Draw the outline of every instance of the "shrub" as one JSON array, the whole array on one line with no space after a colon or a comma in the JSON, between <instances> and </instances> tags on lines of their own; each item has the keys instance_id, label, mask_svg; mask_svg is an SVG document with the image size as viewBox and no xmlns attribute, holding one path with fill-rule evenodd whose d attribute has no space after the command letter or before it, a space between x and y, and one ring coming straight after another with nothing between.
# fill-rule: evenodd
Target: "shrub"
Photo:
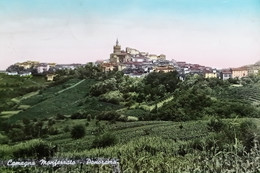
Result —
<instances>
[{"instance_id":1,"label":"shrub","mask_svg":"<svg viewBox=\"0 0 260 173\"><path fill-rule=\"evenodd\" d=\"M31 140L33 141L24 142L26 143L21 143L14 147L14 151L13 154L15 158L29 158L27 157L36 158L51 157L53 157L54 153L57 151L57 146L53 146L49 143L47 143L41 140Z\"/></svg>"},{"instance_id":2,"label":"shrub","mask_svg":"<svg viewBox=\"0 0 260 173\"><path fill-rule=\"evenodd\" d=\"M0 133L0 144L7 144L9 140L7 136L3 135Z\"/></svg>"},{"instance_id":3,"label":"shrub","mask_svg":"<svg viewBox=\"0 0 260 173\"><path fill-rule=\"evenodd\" d=\"M100 100L106 102L112 103L115 104L119 104L122 100L123 102L123 95L124 94L120 93L120 91L116 90L118 91L111 91L100 96Z\"/></svg>"},{"instance_id":4,"label":"shrub","mask_svg":"<svg viewBox=\"0 0 260 173\"><path fill-rule=\"evenodd\" d=\"M91 115L89 113L86 118L87 118L87 121L91 121Z\"/></svg>"},{"instance_id":5,"label":"shrub","mask_svg":"<svg viewBox=\"0 0 260 173\"><path fill-rule=\"evenodd\" d=\"M64 132L66 133L70 131L70 128L67 124L63 129Z\"/></svg>"},{"instance_id":6,"label":"shrub","mask_svg":"<svg viewBox=\"0 0 260 173\"><path fill-rule=\"evenodd\" d=\"M75 113L71 115L71 119L85 119L86 117L86 115L78 112L76 113Z\"/></svg>"},{"instance_id":7,"label":"shrub","mask_svg":"<svg viewBox=\"0 0 260 173\"><path fill-rule=\"evenodd\" d=\"M92 144L92 147L97 148L101 148L111 146L116 144L117 143L117 139L116 136L110 133L106 133L100 136L97 136L94 140Z\"/></svg>"},{"instance_id":8,"label":"shrub","mask_svg":"<svg viewBox=\"0 0 260 173\"><path fill-rule=\"evenodd\" d=\"M127 111L126 110L125 115L130 116L132 116L140 118L147 117L149 113L149 111L146 111L142 109L132 109Z\"/></svg>"},{"instance_id":9,"label":"shrub","mask_svg":"<svg viewBox=\"0 0 260 173\"><path fill-rule=\"evenodd\" d=\"M58 129L54 127L50 127L48 132L49 132L50 135L57 135L59 133Z\"/></svg>"},{"instance_id":10,"label":"shrub","mask_svg":"<svg viewBox=\"0 0 260 173\"><path fill-rule=\"evenodd\" d=\"M1 161L3 159L7 159L14 158L13 155L13 147L12 147L8 145L0 145L0 151Z\"/></svg>"},{"instance_id":11,"label":"shrub","mask_svg":"<svg viewBox=\"0 0 260 173\"><path fill-rule=\"evenodd\" d=\"M7 134L10 139L14 142L20 141L24 139L24 136L23 129L19 128L13 128L7 133L9 134Z\"/></svg>"},{"instance_id":12,"label":"shrub","mask_svg":"<svg viewBox=\"0 0 260 173\"><path fill-rule=\"evenodd\" d=\"M101 82L97 83L91 87L90 91L90 95L94 96L98 96L102 94L105 94L106 92L113 91L117 90L116 83L116 79L114 78L110 78L112 79L108 79Z\"/></svg>"},{"instance_id":13,"label":"shrub","mask_svg":"<svg viewBox=\"0 0 260 173\"><path fill-rule=\"evenodd\" d=\"M56 120L62 120L66 119L66 116L63 115L59 113L56 115Z\"/></svg>"},{"instance_id":14,"label":"shrub","mask_svg":"<svg viewBox=\"0 0 260 173\"><path fill-rule=\"evenodd\" d=\"M212 118L208 124L207 123L208 129L209 130L215 132L220 132L225 127L225 123L220 119L216 118Z\"/></svg>"},{"instance_id":15,"label":"shrub","mask_svg":"<svg viewBox=\"0 0 260 173\"><path fill-rule=\"evenodd\" d=\"M71 137L75 139L78 139L84 137L86 133L85 130L85 126L83 125L76 125L72 127L71 133Z\"/></svg>"},{"instance_id":16,"label":"shrub","mask_svg":"<svg viewBox=\"0 0 260 173\"><path fill-rule=\"evenodd\" d=\"M48 122L48 126L51 126L55 124L57 122L53 119L49 119Z\"/></svg>"},{"instance_id":17,"label":"shrub","mask_svg":"<svg viewBox=\"0 0 260 173\"><path fill-rule=\"evenodd\" d=\"M121 115L118 119L118 121L127 122L128 121L128 117L124 115ZM114 122L116 120L111 120Z\"/></svg>"},{"instance_id":18,"label":"shrub","mask_svg":"<svg viewBox=\"0 0 260 173\"><path fill-rule=\"evenodd\" d=\"M240 125L240 133L242 142L245 147L247 151L251 151L250 150L254 145L254 140L257 134L257 125L253 122L250 120L247 120L243 121Z\"/></svg>"},{"instance_id":19,"label":"shrub","mask_svg":"<svg viewBox=\"0 0 260 173\"><path fill-rule=\"evenodd\" d=\"M118 120L120 116L120 114L118 112L114 111L106 111L104 112L103 112L96 116L98 117L95 117L99 120Z\"/></svg>"}]
</instances>

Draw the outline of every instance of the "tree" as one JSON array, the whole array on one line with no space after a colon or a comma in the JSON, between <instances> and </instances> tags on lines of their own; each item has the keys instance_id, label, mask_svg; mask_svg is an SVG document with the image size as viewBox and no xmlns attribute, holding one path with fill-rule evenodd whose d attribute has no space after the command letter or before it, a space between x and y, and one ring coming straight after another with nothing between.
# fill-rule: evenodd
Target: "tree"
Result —
<instances>
[{"instance_id":1,"label":"tree","mask_svg":"<svg viewBox=\"0 0 260 173\"><path fill-rule=\"evenodd\" d=\"M115 78L110 78L112 79L108 79L102 82L99 82L91 87L90 92L91 95L94 96L98 96L102 94L104 94L110 91L114 91L117 90L117 86L115 85L117 85L116 80Z\"/></svg>"},{"instance_id":2,"label":"tree","mask_svg":"<svg viewBox=\"0 0 260 173\"><path fill-rule=\"evenodd\" d=\"M177 87L178 82L179 84L178 74L175 70L174 72L162 73L153 72L146 76L145 80L144 78L144 82L147 86L148 85L150 84L152 88L155 88L159 86L160 84L164 86L167 92L173 92Z\"/></svg>"},{"instance_id":3,"label":"tree","mask_svg":"<svg viewBox=\"0 0 260 173\"><path fill-rule=\"evenodd\" d=\"M82 138L84 137L86 133L85 130L85 126L83 125L75 125L74 127L73 125L71 132L71 136L73 139L77 139Z\"/></svg>"},{"instance_id":4,"label":"tree","mask_svg":"<svg viewBox=\"0 0 260 173\"><path fill-rule=\"evenodd\" d=\"M195 120L202 117L204 112L207 107L211 106L212 102L209 96L208 96L201 90L197 88L194 87L187 90L185 89L174 93L174 99L166 103L161 107L158 110L158 118L162 120L169 120L180 121L191 120Z\"/></svg>"}]
</instances>

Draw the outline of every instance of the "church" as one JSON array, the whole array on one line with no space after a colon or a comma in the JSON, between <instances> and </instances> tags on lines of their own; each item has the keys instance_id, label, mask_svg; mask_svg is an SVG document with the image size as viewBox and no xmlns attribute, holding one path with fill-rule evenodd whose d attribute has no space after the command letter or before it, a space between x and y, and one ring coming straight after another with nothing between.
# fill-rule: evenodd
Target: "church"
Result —
<instances>
[{"instance_id":1,"label":"church","mask_svg":"<svg viewBox=\"0 0 260 173\"><path fill-rule=\"evenodd\" d=\"M116 44L113 48L113 53L110 54L110 62L114 64L124 63L129 62L132 60L131 57L132 56L128 53L122 50L121 51L121 46L120 46L117 38Z\"/></svg>"},{"instance_id":2,"label":"church","mask_svg":"<svg viewBox=\"0 0 260 173\"><path fill-rule=\"evenodd\" d=\"M110 54L110 63L117 64L133 62L139 61L143 62L157 60L166 60L166 56L162 54L158 56L153 54L149 54L148 52L141 52L135 49L134 49L127 47L126 50L127 51L121 50L121 46L119 44L118 39L116 40L116 44L113 48L113 53Z\"/></svg>"}]
</instances>

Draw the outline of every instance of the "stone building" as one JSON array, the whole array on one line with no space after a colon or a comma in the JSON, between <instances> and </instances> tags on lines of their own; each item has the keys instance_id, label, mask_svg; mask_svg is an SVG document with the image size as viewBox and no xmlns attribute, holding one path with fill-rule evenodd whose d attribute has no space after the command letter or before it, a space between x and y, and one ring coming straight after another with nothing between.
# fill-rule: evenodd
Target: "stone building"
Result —
<instances>
[{"instance_id":1,"label":"stone building","mask_svg":"<svg viewBox=\"0 0 260 173\"><path fill-rule=\"evenodd\" d=\"M114 53L110 54L110 62L115 64L129 62L131 61L131 55L125 51L121 50L121 45L120 47L119 43L117 39L116 44L113 48L113 52Z\"/></svg>"}]
</instances>

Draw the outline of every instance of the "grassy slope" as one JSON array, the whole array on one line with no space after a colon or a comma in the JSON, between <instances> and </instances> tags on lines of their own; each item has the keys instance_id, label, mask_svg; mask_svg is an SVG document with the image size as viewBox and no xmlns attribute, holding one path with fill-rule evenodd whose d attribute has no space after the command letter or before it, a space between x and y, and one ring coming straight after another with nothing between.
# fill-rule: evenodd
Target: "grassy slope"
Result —
<instances>
[{"instance_id":1,"label":"grassy slope","mask_svg":"<svg viewBox=\"0 0 260 173\"><path fill-rule=\"evenodd\" d=\"M27 99L33 96L38 94L38 91L32 92L31 92L33 87L35 91L36 90L43 87L48 85L51 82L46 82L46 80L43 76L23 77L15 76L11 76L1 73L0 74L0 118L7 119L18 113L23 110L27 109L29 107L26 105L22 105L18 106L23 99ZM20 95L25 94L22 96Z\"/></svg>"},{"instance_id":2,"label":"grassy slope","mask_svg":"<svg viewBox=\"0 0 260 173\"><path fill-rule=\"evenodd\" d=\"M46 81L45 77L41 76L26 77L12 76L7 75L2 73L0 73L0 89L2 89L11 88L16 89L18 84L19 86L23 87L27 87L40 86L48 84L50 82L46 82Z\"/></svg>"},{"instance_id":3,"label":"grassy slope","mask_svg":"<svg viewBox=\"0 0 260 173\"><path fill-rule=\"evenodd\" d=\"M66 114L70 114L74 112L77 108L77 102L84 98L85 94L88 92L88 88L92 81L87 82L83 83L85 85L80 85L79 87L71 88L65 92L60 93L57 93L61 90L67 88L65 87L70 87L80 81L78 80L72 80L64 84L49 88L41 94L37 95L36 96L31 98L32 99L22 101L21 104L27 104L31 106L31 108L12 117L11 120L21 119L25 117L29 118L39 118L50 117L56 115L57 113Z\"/></svg>"},{"instance_id":4,"label":"grassy slope","mask_svg":"<svg viewBox=\"0 0 260 173\"><path fill-rule=\"evenodd\" d=\"M74 113L80 110L97 110L97 111L109 109L116 109L121 106L100 102L95 98L91 98L86 101L86 96L88 95L90 88L95 82L95 80L87 80L71 79L63 84L49 88L41 92L37 95L32 96L28 99L21 100L20 105L29 105L30 107L23 111L18 114L12 116L9 120L11 122L21 119L25 118L25 117L30 119L37 118L46 118L54 116L58 114L69 115Z\"/></svg>"}]
</instances>

